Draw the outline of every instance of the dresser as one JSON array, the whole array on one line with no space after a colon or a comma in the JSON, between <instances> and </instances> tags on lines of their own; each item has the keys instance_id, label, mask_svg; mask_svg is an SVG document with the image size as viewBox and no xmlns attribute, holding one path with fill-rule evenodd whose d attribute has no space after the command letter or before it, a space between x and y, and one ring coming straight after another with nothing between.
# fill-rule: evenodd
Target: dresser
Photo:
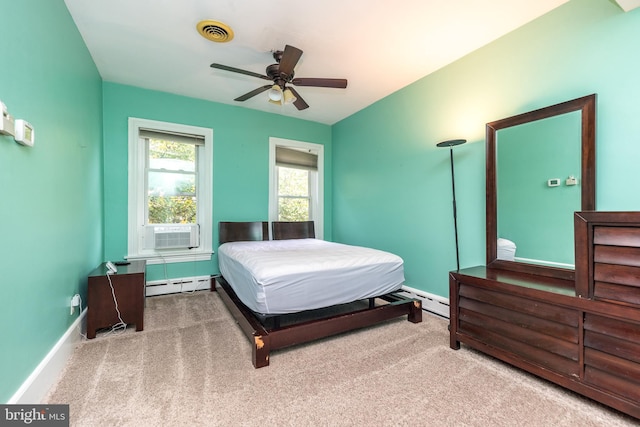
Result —
<instances>
[{"instance_id":1,"label":"dresser","mask_svg":"<svg viewBox=\"0 0 640 427\"><path fill-rule=\"evenodd\" d=\"M462 343L632 416L640 419L640 212L589 212L576 212L574 219L576 264L574 278L560 278L483 266L464 269L450 273L450 347L458 350Z\"/></svg>"}]
</instances>

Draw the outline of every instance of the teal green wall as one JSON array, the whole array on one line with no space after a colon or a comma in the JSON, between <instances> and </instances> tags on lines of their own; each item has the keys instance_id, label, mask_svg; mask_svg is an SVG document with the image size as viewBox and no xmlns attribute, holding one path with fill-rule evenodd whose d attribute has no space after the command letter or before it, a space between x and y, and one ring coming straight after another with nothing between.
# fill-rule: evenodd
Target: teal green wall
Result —
<instances>
[{"instance_id":1,"label":"teal green wall","mask_svg":"<svg viewBox=\"0 0 640 427\"><path fill-rule=\"evenodd\" d=\"M219 221L268 220L269 158L269 137L277 137L321 144L325 146L325 237L330 239L332 222L331 217L332 184L331 177L331 126L268 113L111 83L104 82L104 121L105 241L105 257L111 260L122 259L127 253L127 182L128 118L133 117L205 127L213 129L213 212L214 227L213 240L215 250L218 239L217 225ZM217 273L217 259L214 255L211 262L174 263L166 265L166 273L168 278ZM147 268L148 280L159 280L165 278L164 265L151 265Z\"/></svg>"},{"instance_id":2,"label":"teal green wall","mask_svg":"<svg viewBox=\"0 0 640 427\"><path fill-rule=\"evenodd\" d=\"M640 8L625 14L610 0L574 0L533 22L376 103L333 126L110 83L103 83L62 0L0 0L3 15L0 72L0 97L16 117L28 119L36 128L36 147L26 148L15 144L10 137L0 136L0 175L4 207L0 212L2 242L0 246L2 350L0 354L0 401L8 400L72 323L67 304L74 293L86 294L86 275L102 260L123 258L127 249L127 120L130 116L213 128L214 137L214 221L268 219L268 140L271 136L325 144L325 238L390 250L405 258L407 285L447 296L447 272L455 267L449 152L434 145L449 138L467 138L469 143L455 148L456 183L462 267L483 264L485 223L484 126L486 122L592 93L598 93L597 148L597 206L599 210L640 210L640 193L633 187L640 174L636 164L640 154L640 82L635 71L640 68L636 42L640 39ZM169 277L217 272L216 258L209 263L169 265ZM164 276L156 265L150 269L150 281Z\"/></svg>"},{"instance_id":3,"label":"teal green wall","mask_svg":"<svg viewBox=\"0 0 640 427\"><path fill-rule=\"evenodd\" d=\"M483 264L485 259L485 176L484 133L487 122L597 92L597 176L596 197L598 210L640 210L640 193L633 187L640 177L637 161L640 157L640 81L635 70L640 69L640 57L637 53L637 42L640 38L640 9L625 13L611 0L573 0L544 16L372 105L333 126L333 165L334 171L333 240L393 250L404 258L407 285L448 297L448 271L455 268L455 255L449 151L435 146L441 140L464 137L469 143L454 148L461 268Z\"/></svg>"},{"instance_id":4,"label":"teal green wall","mask_svg":"<svg viewBox=\"0 0 640 427\"><path fill-rule=\"evenodd\" d=\"M70 297L78 291L86 302L86 276L102 259L102 242L101 78L62 0L0 0L2 18L0 45L0 98L16 118L27 119L35 128L35 147L29 148L16 144L11 137L0 135L0 192L1 196L0 224L0 402L7 402L65 332L77 316L69 316Z\"/></svg>"}]
</instances>

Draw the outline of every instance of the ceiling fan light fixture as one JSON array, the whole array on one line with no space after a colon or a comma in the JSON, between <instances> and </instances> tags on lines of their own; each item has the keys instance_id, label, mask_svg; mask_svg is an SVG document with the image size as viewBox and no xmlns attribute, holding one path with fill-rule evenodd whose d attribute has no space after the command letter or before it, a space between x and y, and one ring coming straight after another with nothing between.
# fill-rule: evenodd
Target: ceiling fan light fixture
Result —
<instances>
[{"instance_id":1,"label":"ceiling fan light fixture","mask_svg":"<svg viewBox=\"0 0 640 427\"><path fill-rule=\"evenodd\" d=\"M310 107L293 87L289 88L287 84L298 86L305 86L329 88L347 88L347 79L325 78L294 78L294 70L304 51L290 45L285 45L284 51L274 51L273 55L276 63L267 66L265 73L261 74L213 62L210 67L254 77L272 82L264 85L234 99L236 101L242 102L266 91L268 96L268 102L280 105L293 104L297 110L304 110Z\"/></svg>"},{"instance_id":2,"label":"ceiling fan light fixture","mask_svg":"<svg viewBox=\"0 0 640 427\"><path fill-rule=\"evenodd\" d=\"M286 88L283 92L284 105L285 104L293 104L297 99L290 89L288 88Z\"/></svg>"},{"instance_id":3,"label":"ceiling fan light fixture","mask_svg":"<svg viewBox=\"0 0 640 427\"><path fill-rule=\"evenodd\" d=\"M269 89L268 94L270 101L280 102L282 100L283 96L283 92L281 87L276 84L274 84L270 90Z\"/></svg>"}]
</instances>

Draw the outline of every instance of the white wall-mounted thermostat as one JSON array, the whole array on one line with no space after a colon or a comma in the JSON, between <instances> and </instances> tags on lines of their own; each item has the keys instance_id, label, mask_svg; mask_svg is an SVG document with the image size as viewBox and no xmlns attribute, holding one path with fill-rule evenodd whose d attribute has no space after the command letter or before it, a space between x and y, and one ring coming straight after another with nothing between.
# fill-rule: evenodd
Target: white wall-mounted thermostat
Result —
<instances>
[{"instance_id":1,"label":"white wall-mounted thermostat","mask_svg":"<svg viewBox=\"0 0 640 427\"><path fill-rule=\"evenodd\" d=\"M561 180L558 178L548 179L547 183L549 187L555 187L560 185Z\"/></svg>"},{"instance_id":2,"label":"white wall-mounted thermostat","mask_svg":"<svg viewBox=\"0 0 640 427\"><path fill-rule=\"evenodd\" d=\"M15 141L23 145L29 146L33 146L35 138L35 132L33 127L30 123L26 121L18 118L15 122L15 135L14 137Z\"/></svg>"},{"instance_id":3,"label":"white wall-mounted thermostat","mask_svg":"<svg viewBox=\"0 0 640 427\"><path fill-rule=\"evenodd\" d=\"M0 101L0 134L8 135L13 136L14 134L14 120L12 116L8 112L6 105Z\"/></svg>"}]
</instances>

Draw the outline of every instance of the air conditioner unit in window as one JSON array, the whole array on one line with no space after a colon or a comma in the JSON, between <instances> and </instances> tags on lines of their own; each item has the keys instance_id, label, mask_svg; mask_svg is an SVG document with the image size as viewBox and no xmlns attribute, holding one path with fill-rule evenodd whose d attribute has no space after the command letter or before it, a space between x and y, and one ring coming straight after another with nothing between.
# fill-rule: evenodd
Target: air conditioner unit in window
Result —
<instances>
[{"instance_id":1,"label":"air conditioner unit in window","mask_svg":"<svg viewBox=\"0 0 640 427\"><path fill-rule=\"evenodd\" d=\"M169 225L150 225L146 226L145 241L145 249L167 249L194 248L199 246L199 226L195 224L181 225L183 224L173 224Z\"/></svg>"}]
</instances>

